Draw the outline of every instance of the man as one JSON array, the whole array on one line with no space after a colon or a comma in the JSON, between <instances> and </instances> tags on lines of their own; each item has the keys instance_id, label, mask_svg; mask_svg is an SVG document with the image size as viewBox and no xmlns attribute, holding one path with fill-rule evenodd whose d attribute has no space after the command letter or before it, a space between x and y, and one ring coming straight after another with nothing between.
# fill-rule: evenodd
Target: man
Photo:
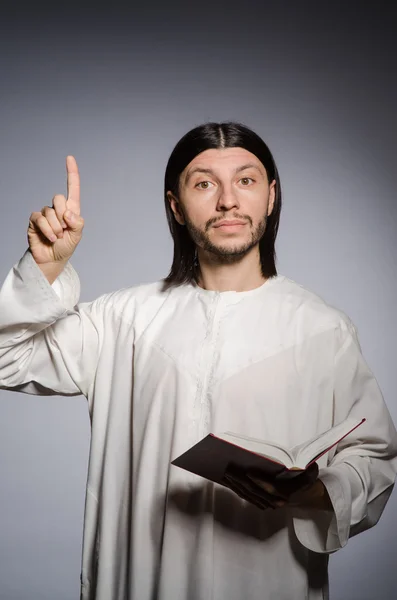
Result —
<instances>
[{"instance_id":1,"label":"man","mask_svg":"<svg viewBox=\"0 0 397 600\"><path fill-rule=\"evenodd\" d=\"M350 536L376 524L394 485L397 462L397 435L375 379L364 361L353 324L346 315L276 271L274 247L281 208L280 180L270 149L254 132L237 123L207 123L187 133L175 146L165 172L165 198L167 215L174 242L174 259L170 273L164 281L105 294L93 302L79 303L79 279L69 260L81 238L84 222L80 214L79 177L74 157L67 158L68 197L54 196L53 205L31 215L28 232L29 249L5 280L0 295L0 387L32 394L85 395L88 401L92 430L85 513L81 598L101 600L262 600L321 599L328 596L327 556L345 545ZM366 422L318 461L319 471L315 482L300 481L287 493L274 481L232 475L229 490L171 465L171 461L210 432L229 431L290 446L301 443L349 417L366 418Z\"/></svg>"}]
</instances>

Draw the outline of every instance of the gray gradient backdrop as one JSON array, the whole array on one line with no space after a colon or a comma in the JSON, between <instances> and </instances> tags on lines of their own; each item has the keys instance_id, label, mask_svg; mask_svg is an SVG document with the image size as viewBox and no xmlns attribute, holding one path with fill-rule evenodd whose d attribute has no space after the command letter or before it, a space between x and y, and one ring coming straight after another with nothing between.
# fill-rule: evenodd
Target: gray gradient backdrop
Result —
<instances>
[{"instance_id":1,"label":"gray gradient backdrop","mask_svg":"<svg viewBox=\"0 0 397 600\"><path fill-rule=\"evenodd\" d=\"M51 203L54 193L65 192L65 155L75 154L82 176L82 213L86 221L84 237L72 261L82 279L82 302L105 292L162 278L170 267L172 247L163 209L162 185L166 161L176 141L190 128L207 120L237 119L254 128L269 143L279 167L285 200L278 241L279 271L316 292L347 313L358 327L363 351L380 384L393 418L397 420L396 319L395 315L397 235L396 182L396 20L388 3L338 2L244 2L239 6L230 3L194 4L172 2L163 7L148 4L107 12L57 4L48 14L32 1L32 10L0 9L0 96L1 282L25 250L29 213ZM90 430L85 398L41 397L0 391L0 600L78 600L85 483ZM376 528L351 540L346 548L330 557L331 600L389 600L395 596L397 543L396 524L397 496L395 492Z\"/></svg>"}]
</instances>

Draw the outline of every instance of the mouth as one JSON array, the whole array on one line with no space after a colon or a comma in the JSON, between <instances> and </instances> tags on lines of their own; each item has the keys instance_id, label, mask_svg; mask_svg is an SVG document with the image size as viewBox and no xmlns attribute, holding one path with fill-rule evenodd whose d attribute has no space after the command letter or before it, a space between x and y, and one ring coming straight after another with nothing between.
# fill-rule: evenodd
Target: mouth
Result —
<instances>
[{"instance_id":1,"label":"mouth","mask_svg":"<svg viewBox=\"0 0 397 600\"><path fill-rule=\"evenodd\" d=\"M240 229L246 225L246 222L241 221L237 220L225 220L215 224L213 227L224 231L236 231Z\"/></svg>"},{"instance_id":2,"label":"mouth","mask_svg":"<svg viewBox=\"0 0 397 600\"><path fill-rule=\"evenodd\" d=\"M247 223L245 221L237 220L224 220L219 222L214 225L214 228L224 227L228 227L241 226L245 225Z\"/></svg>"}]
</instances>

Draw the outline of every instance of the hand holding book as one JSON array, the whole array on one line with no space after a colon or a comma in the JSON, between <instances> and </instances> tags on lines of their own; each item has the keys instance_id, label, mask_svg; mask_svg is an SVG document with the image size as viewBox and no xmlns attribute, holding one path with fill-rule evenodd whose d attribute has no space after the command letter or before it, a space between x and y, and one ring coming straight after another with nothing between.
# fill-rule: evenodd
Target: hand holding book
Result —
<instances>
[{"instance_id":1,"label":"hand holding book","mask_svg":"<svg viewBox=\"0 0 397 600\"><path fill-rule=\"evenodd\" d=\"M328 508L332 508L324 485L317 479L318 473L317 461L367 420L365 419L346 418L343 422L299 445L289 448L276 444L272 441L260 440L229 432L215 435L211 433L174 460L172 464L233 490L242 497L262 508L270 506L276 507L284 504Z\"/></svg>"},{"instance_id":2,"label":"hand holding book","mask_svg":"<svg viewBox=\"0 0 397 600\"><path fill-rule=\"evenodd\" d=\"M229 465L225 472L223 484L244 499L262 509L271 508L279 508L285 506L300 506L310 508L320 508L326 510L331 510L332 506L325 487L318 478L318 468L317 463L313 463L310 467L291 480L268 478L264 472L254 470L245 472L235 465Z\"/></svg>"}]
</instances>

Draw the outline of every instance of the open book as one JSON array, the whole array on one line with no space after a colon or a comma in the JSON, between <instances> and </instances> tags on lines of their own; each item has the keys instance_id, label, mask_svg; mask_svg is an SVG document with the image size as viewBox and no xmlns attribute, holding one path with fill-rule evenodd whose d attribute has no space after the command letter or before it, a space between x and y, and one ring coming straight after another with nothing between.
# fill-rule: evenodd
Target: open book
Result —
<instances>
[{"instance_id":1,"label":"open book","mask_svg":"<svg viewBox=\"0 0 397 600\"><path fill-rule=\"evenodd\" d=\"M289 478L301 473L363 423L366 419L359 419L347 418L347 419L323 433L301 444L289 449L277 444L243 436L228 432L215 435L211 433L170 463L210 480L221 483L226 470L229 465L234 465L245 470L259 470L270 477L279 476Z\"/></svg>"}]
</instances>

